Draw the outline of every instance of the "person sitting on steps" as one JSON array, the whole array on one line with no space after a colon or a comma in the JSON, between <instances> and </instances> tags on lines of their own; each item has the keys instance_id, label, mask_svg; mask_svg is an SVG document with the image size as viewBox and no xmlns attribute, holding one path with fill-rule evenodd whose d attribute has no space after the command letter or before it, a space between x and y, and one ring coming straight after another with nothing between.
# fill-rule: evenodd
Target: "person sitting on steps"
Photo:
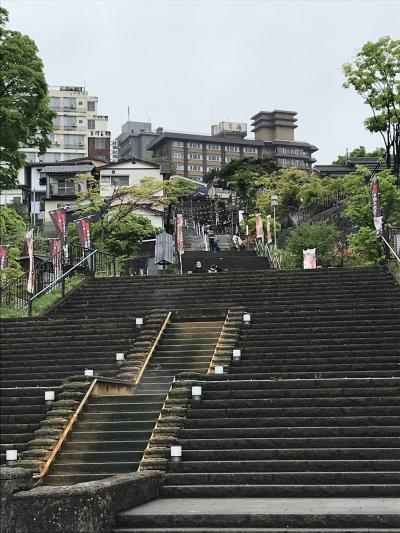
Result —
<instances>
[{"instance_id":1,"label":"person sitting on steps","mask_svg":"<svg viewBox=\"0 0 400 533\"><path fill-rule=\"evenodd\" d=\"M237 235L233 235L232 239L233 243L233 247L235 249L233 250L240 251L242 246L243 242L239 236Z\"/></svg>"},{"instance_id":2,"label":"person sitting on steps","mask_svg":"<svg viewBox=\"0 0 400 533\"><path fill-rule=\"evenodd\" d=\"M198 260L195 265L195 266L192 271L194 273L204 273L205 271L200 260Z\"/></svg>"},{"instance_id":3,"label":"person sitting on steps","mask_svg":"<svg viewBox=\"0 0 400 533\"><path fill-rule=\"evenodd\" d=\"M212 264L208 271L208 273L214 273L221 272L221 268L217 265L214 264L213 266Z\"/></svg>"}]
</instances>

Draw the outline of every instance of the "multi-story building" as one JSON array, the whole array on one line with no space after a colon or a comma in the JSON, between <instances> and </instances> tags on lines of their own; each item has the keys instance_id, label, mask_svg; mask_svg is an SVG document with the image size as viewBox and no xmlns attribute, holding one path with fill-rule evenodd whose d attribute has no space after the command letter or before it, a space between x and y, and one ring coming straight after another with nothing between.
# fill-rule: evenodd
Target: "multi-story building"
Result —
<instances>
[{"instance_id":1,"label":"multi-story building","mask_svg":"<svg viewBox=\"0 0 400 533\"><path fill-rule=\"evenodd\" d=\"M54 122L54 130L50 137L52 144L46 153L39 156L37 148L33 147L22 147L21 149L25 154L28 163L43 162L55 162L87 157L110 162L110 131L108 131L108 116L98 114L98 97L90 96L84 87L61 86L49 88L50 104L51 109L57 113Z\"/></svg>"},{"instance_id":2,"label":"multi-story building","mask_svg":"<svg viewBox=\"0 0 400 533\"><path fill-rule=\"evenodd\" d=\"M121 128L121 134L116 139L118 146L118 159L125 159L134 157L143 160L150 160L153 156L152 150L148 150L149 144L163 131L160 127L153 133L151 123L145 122L127 121Z\"/></svg>"},{"instance_id":3,"label":"multi-story building","mask_svg":"<svg viewBox=\"0 0 400 533\"><path fill-rule=\"evenodd\" d=\"M306 142L302 142L294 140L294 130L297 126L296 112L277 110L270 112L261 111L252 117L253 122L252 126L255 138L251 139L246 138L247 132L246 123L224 122L212 126L212 136L172 132L162 132L152 141L148 147L156 157L165 157L174 163L178 174L201 181L208 172L213 169L219 169L234 159L239 158L268 156L275 160L278 166L285 167L295 166L303 169L310 170L314 162L313 153L317 151L317 147Z\"/></svg>"}]
</instances>

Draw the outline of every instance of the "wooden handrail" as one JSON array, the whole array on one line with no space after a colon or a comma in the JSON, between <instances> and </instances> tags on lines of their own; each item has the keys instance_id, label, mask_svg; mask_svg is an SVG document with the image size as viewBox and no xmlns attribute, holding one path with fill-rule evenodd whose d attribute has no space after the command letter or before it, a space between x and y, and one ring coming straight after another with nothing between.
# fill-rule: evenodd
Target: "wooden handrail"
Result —
<instances>
[{"instance_id":1,"label":"wooden handrail","mask_svg":"<svg viewBox=\"0 0 400 533\"><path fill-rule=\"evenodd\" d=\"M219 347L227 322L229 318L230 313L230 309L229 308L221 329L221 331L214 350L207 373L207 374L211 374L212 369Z\"/></svg>"},{"instance_id":2,"label":"wooden handrail","mask_svg":"<svg viewBox=\"0 0 400 533\"><path fill-rule=\"evenodd\" d=\"M76 410L70 419L62 434L56 444L46 462L42 468L39 474L32 477L35 479L41 480L45 475L50 467L66 438L70 432L79 415L88 399L93 389L97 382L97 377L92 382L87 391Z\"/></svg>"},{"instance_id":3,"label":"wooden handrail","mask_svg":"<svg viewBox=\"0 0 400 533\"><path fill-rule=\"evenodd\" d=\"M161 337L168 323L172 313L170 312L169 312L151 348L149 351L137 377L135 381L135 386L139 383L142 376L153 353L156 348Z\"/></svg>"}]
</instances>

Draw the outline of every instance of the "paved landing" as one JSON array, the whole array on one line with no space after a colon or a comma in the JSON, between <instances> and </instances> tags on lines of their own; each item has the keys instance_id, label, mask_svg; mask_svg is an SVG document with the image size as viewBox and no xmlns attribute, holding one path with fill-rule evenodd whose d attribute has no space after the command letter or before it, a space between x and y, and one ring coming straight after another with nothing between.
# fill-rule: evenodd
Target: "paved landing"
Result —
<instances>
[{"instance_id":1,"label":"paved landing","mask_svg":"<svg viewBox=\"0 0 400 533\"><path fill-rule=\"evenodd\" d=\"M306 515L314 514L318 515L325 514L396 514L400 514L400 498L267 498L224 498L218 499L204 498L200 499L194 498L166 498L152 501L136 508L124 512L121 514L138 515L168 515L197 514L201 515L232 514L293 514Z\"/></svg>"}]
</instances>

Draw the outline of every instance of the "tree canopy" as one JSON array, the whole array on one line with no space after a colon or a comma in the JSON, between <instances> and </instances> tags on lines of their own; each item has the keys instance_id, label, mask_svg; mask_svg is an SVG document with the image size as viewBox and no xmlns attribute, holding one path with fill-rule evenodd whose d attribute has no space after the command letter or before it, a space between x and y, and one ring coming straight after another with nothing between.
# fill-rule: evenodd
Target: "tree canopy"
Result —
<instances>
[{"instance_id":1,"label":"tree canopy","mask_svg":"<svg viewBox=\"0 0 400 533\"><path fill-rule=\"evenodd\" d=\"M23 167L25 160L24 154L19 151L22 145L38 147L39 153L44 153L51 144L48 136L53 127L52 120L55 115L48 105L48 89L41 60L38 56L38 50L33 40L27 36L15 31L8 30L5 26L8 21L8 13L6 9L0 7L0 57L1 65L0 88L0 147L1 151L0 184L1 189L12 188L17 184L18 170Z\"/></svg>"},{"instance_id":2,"label":"tree canopy","mask_svg":"<svg viewBox=\"0 0 400 533\"><path fill-rule=\"evenodd\" d=\"M77 176L72 180L78 183L84 181L88 186L78 194L76 215L81 216L93 216L92 234L95 245L100 249L124 258L132 257L137 248L143 239L151 237L158 233L159 229L151 225L150 220L134 211L149 208L162 210L176 202L181 195L190 194L196 188L190 181L175 177L165 181L146 176L139 184L132 186L116 186L106 198L101 194L99 182L88 172Z\"/></svg>"},{"instance_id":3,"label":"tree canopy","mask_svg":"<svg viewBox=\"0 0 400 533\"><path fill-rule=\"evenodd\" d=\"M385 158L387 168L391 169L391 158L393 158L394 166L394 171L400 186L400 40L392 40L388 35L375 42L369 41L364 45L352 63L346 63L343 68L346 79L343 87L347 88L352 87L370 108L372 115L366 118L364 122L366 128L371 132L377 132L381 135L385 148Z\"/></svg>"},{"instance_id":4,"label":"tree canopy","mask_svg":"<svg viewBox=\"0 0 400 533\"><path fill-rule=\"evenodd\" d=\"M338 156L336 160L331 163L334 165L346 165L350 158L359 157L376 157L374 158L385 160L385 149L381 147L371 151L367 151L364 146L360 146L343 155Z\"/></svg>"},{"instance_id":5,"label":"tree canopy","mask_svg":"<svg viewBox=\"0 0 400 533\"><path fill-rule=\"evenodd\" d=\"M9 251L8 268L0 271L0 285L6 284L23 274L19 261L20 256L25 240L26 226L24 221L18 213L14 209L7 207L0 207L0 240L1 244L5 244L10 246Z\"/></svg>"}]
</instances>

